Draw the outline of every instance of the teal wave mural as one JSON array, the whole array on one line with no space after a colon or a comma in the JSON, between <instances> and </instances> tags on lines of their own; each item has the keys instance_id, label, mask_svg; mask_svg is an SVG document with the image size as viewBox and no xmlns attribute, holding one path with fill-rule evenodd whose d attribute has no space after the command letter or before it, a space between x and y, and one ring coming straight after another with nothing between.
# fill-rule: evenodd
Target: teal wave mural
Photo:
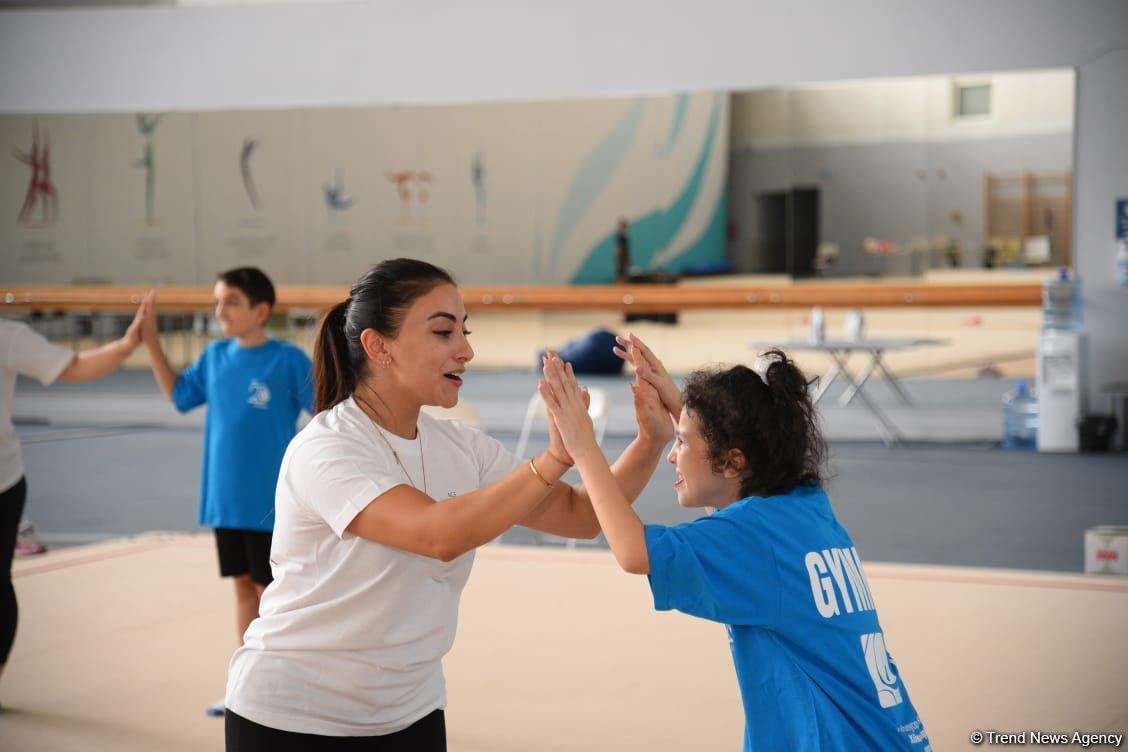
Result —
<instances>
[{"instance_id":1,"label":"teal wave mural","mask_svg":"<svg viewBox=\"0 0 1128 752\"><path fill-rule=\"evenodd\" d=\"M567 241L585 214L596 202L622 162L635 139L647 104L646 98L635 101L607 136L596 147L579 168L558 213L547 258L543 260L543 268L551 272L554 268ZM542 267L542 258L539 252L534 261L534 278L539 278Z\"/></svg>"},{"instance_id":2,"label":"teal wave mural","mask_svg":"<svg viewBox=\"0 0 1128 752\"><path fill-rule=\"evenodd\" d=\"M682 271L689 267L699 265L710 265L725 259L725 238L727 215L727 199L723 191L719 198L711 220L702 236L694 243L662 265L666 270L676 272Z\"/></svg>"},{"instance_id":3,"label":"teal wave mural","mask_svg":"<svg viewBox=\"0 0 1128 752\"><path fill-rule=\"evenodd\" d=\"M676 99L674 112L671 119L670 127L665 144L656 147L655 151L660 156L668 156L672 151L682 131L690 103L690 94L679 94Z\"/></svg>"},{"instance_id":4,"label":"teal wave mural","mask_svg":"<svg viewBox=\"0 0 1128 752\"><path fill-rule=\"evenodd\" d=\"M631 266L648 269L654 256L669 245L681 229L698 197L706 170L716 144L721 122L723 94L717 93L714 98L705 140L694 168L680 194L668 208L656 210L630 222ZM668 268L681 268L692 263L723 260L724 256L724 199L722 190L713 218L700 239L675 257L676 266L672 262L664 265ZM614 276L615 232L613 228L589 251L580 267L570 281L575 284L600 284L610 282ZM719 240L714 237L713 226L720 221Z\"/></svg>"}]
</instances>

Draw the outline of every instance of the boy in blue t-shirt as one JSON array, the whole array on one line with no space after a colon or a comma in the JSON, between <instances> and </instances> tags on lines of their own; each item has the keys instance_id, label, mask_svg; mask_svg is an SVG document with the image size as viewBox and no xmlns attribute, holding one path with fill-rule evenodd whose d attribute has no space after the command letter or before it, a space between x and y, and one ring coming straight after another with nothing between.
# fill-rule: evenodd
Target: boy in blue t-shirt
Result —
<instances>
[{"instance_id":1,"label":"boy in blue t-shirt","mask_svg":"<svg viewBox=\"0 0 1128 752\"><path fill-rule=\"evenodd\" d=\"M580 473L612 553L624 571L648 575L657 610L674 609L726 625L746 716L744 750L843 750L898 750L929 752L930 741L885 643L870 589L850 536L837 521L821 484L825 446L802 372L777 349L759 358L754 370L743 366L691 374L683 395L647 347L633 335L614 351L636 365L635 400L659 400L677 421L676 440L668 459L677 469L676 494L682 507L711 507L716 513L673 527L644 525L619 490L598 445L572 370L555 356L546 361L540 392Z\"/></svg>"},{"instance_id":2,"label":"boy in blue t-shirt","mask_svg":"<svg viewBox=\"0 0 1128 752\"><path fill-rule=\"evenodd\" d=\"M239 643L251 621L258 616L261 594L272 579L269 557L274 519L274 494L282 458L302 410L312 412L312 363L299 347L268 338L265 325L275 302L275 290L269 278L256 267L240 267L219 274L215 285L216 317L226 338L209 343L196 362L177 375L161 348L154 315L144 334L157 384L181 413L207 403L201 476L199 523L214 528L221 576L233 578L236 600L236 619ZM209 714L222 715L222 701L208 708Z\"/></svg>"}]
</instances>

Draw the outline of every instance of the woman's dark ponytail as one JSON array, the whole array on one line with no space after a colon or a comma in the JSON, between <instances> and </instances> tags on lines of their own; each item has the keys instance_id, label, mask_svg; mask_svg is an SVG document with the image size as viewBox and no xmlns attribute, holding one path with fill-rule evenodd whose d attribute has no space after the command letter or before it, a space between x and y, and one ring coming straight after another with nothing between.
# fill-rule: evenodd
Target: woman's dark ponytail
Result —
<instances>
[{"instance_id":1,"label":"woman's dark ponytail","mask_svg":"<svg viewBox=\"0 0 1128 752\"><path fill-rule=\"evenodd\" d=\"M319 328L313 354L314 382L315 386L314 403L315 413L331 408L348 397L355 387L355 379L345 332L346 317L349 300L337 304L324 315Z\"/></svg>"}]
</instances>

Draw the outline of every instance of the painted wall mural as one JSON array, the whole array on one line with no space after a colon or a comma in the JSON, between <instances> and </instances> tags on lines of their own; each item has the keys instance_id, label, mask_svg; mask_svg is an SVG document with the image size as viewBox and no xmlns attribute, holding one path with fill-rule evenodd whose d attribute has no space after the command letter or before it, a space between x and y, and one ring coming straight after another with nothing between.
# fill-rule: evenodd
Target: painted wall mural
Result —
<instances>
[{"instance_id":1,"label":"painted wall mural","mask_svg":"<svg viewBox=\"0 0 1128 752\"><path fill-rule=\"evenodd\" d=\"M30 170L25 197L18 214L18 224L27 227L46 227L55 223L58 204L58 194L51 179L50 164L50 148L49 135L45 127L41 129L38 123L33 122L30 147L25 151L16 148L12 151L14 158L28 166Z\"/></svg>"},{"instance_id":2,"label":"painted wall mural","mask_svg":"<svg viewBox=\"0 0 1128 752\"><path fill-rule=\"evenodd\" d=\"M154 134L160 122L160 115L138 114L136 118L138 131L144 137L143 156L135 162L134 166L144 171L145 177L145 216L148 224L153 225L157 224L155 205L156 165L153 148Z\"/></svg>"},{"instance_id":3,"label":"painted wall mural","mask_svg":"<svg viewBox=\"0 0 1128 752\"><path fill-rule=\"evenodd\" d=\"M244 187L248 200L256 211L261 211L261 201L255 184L250 161L259 144L259 139L244 138L242 147L239 154L240 170Z\"/></svg>"},{"instance_id":4,"label":"painted wall mural","mask_svg":"<svg viewBox=\"0 0 1128 752\"><path fill-rule=\"evenodd\" d=\"M241 264L258 264L281 283L348 283L379 259L407 254L445 265L464 283L604 283L614 278L616 225L621 217L629 220L633 271L674 270L723 260L729 100L724 93L614 99L437 106L110 115L0 115L0 144L10 155L0 176L0 278L13 283L208 283L219 269ZM66 196L67 213L59 212L59 195Z\"/></svg>"}]
</instances>

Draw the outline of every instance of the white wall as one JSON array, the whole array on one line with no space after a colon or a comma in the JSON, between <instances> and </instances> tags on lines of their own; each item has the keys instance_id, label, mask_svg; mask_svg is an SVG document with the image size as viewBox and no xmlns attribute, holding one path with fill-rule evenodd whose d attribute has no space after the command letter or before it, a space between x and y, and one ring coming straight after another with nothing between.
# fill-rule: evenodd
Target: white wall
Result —
<instances>
[{"instance_id":1,"label":"white wall","mask_svg":"<svg viewBox=\"0 0 1128 752\"><path fill-rule=\"evenodd\" d=\"M1075 76L1073 68L1047 70L867 80L799 85L785 89L768 89L734 93L732 97L731 147L734 151L745 148L760 149L875 143L961 141L1049 134L1068 134L1073 131ZM953 117L953 88L958 83L985 83L991 85L991 112L989 116L962 118Z\"/></svg>"},{"instance_id":2,"label":"white wall","mask_svg":"<svg viewBox=\"0 0 1128 752\"><path fill-rule=\"evenodd\" d=\"M751 88L815 81L1070 66L1110 44L1122 43L1128 26L1128 5L1121 0L858 0L846 3L829 0L699 0L691 4L682 0L478 0L474 2L381 0L366 3L5 12L0 27L0 112L107 111L265 107L572 97L622 93Z\"/></svg>"}]
</instances>

